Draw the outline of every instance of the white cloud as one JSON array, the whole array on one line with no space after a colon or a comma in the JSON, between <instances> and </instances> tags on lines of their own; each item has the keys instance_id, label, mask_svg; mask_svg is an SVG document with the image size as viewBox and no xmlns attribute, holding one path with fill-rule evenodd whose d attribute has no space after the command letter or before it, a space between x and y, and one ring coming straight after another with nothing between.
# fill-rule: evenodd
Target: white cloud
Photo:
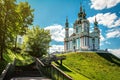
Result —
<instances>
[{"instance_id":1,"label":"white cloud","mask_svg":"<svg viewBox=\"0 0 120 80\"><path fill-rule=\"evenodd\" d=\"M102 34L102 29L100 29L100 42L106 41L105 40L105 38Z\"/></svg>"},{"instance_id":2,"label":"white cloud","mask_svg":"<svg viewBox=\"0 0 120 80\"><path fill-rule=\"evenodd\" d=\"M100 28L100 46L102 46L104 41L105 41L105 38L102 34L102 30Z\"/></svg>"},{"instance_id":3,"label":"white cloud","mask_svg":"<svg viewBox=\"0 0 120 80\"><path fill-rule=\"evenodd\" d=\"M116 6L119 2L120 4L120 0L91 0L91 8L93 8L97 10L101 10L106 8L110 8Z\"/></svg>"},{"instance_id":4,"label":"white cloud","mask_svg":"<svg viewBox=\"0 0 120 80\"><path fill-rule=\"evenodd\" d=\"M118 49L109 49L107 50L116 56L120 58L120 48Z\"/></svg>"},{"instance_id":5,"label":"white cloud","mask_svg":"<svg viewBox=\"0 0 120 80\"><path fill-rule=\"evenodd\" d=\"M91 22L89 23L94 23L95 19L96 16L98 23L99 24L103 24L101 25L108 27L106 28L111 28L120 26L120 18L118 18L118 16L114 13L108 13L102 14L104 13L98 13L98 14L92 17L90 17L87 19Z\"/></svg>"},{"instance_id":6,"label":"white cloud","mask_svg":"<svg viewBox=\"0 0 120 80\"><path fill-rule=\"evenodd\" d=\"M49 52L52 53L58 51L59 52L63 52L64 50L64 45L53 45L49 48Z\"/></svg>"},{"instance_id":7,"label":"white cloud","mask_svg":"<svg viewBox=\"0 0 120 80\"><path fill-rule=\"evenodd\" d=\"M112 44L110 42L106 41L104 42L107 44Z\"/></svg>"},{"instance_id":8,"label":"white cloud","mask_svg":"<svg viewBox=\"0 0 120 80\"><path fill-rule=\"evenodd\" d=\"M114 37L118 38L119 37L120 39L120 29L112 29L108 31L106 35L106 38L116 38Z\"/></svg>"},{"instance_id":9,"label":"white cloud","mask_svg":"<svg viewBox=\"0 0 120 80\"><path fill-rule=\"evenodd\" d=\"M65 41L64 40L65 34L65 30L63 26L62 25L54 24L55 25L48 26L44 29L50 30L51 36L52 34L51 38L56 41L59 42ZM69 34L71 35L73 33L73 29L71 28L69 28Z\"/></svg>"},{"instance_id":10,"label":"white cloud","mask_svg":"<svg viewBox=\"0 0 120 80\"><path fill-rule=\"evenodd\" d=\"M104 36L101 34L100 35L100 40L101 42L105 40Z\"/></svg>"}]
</instances>

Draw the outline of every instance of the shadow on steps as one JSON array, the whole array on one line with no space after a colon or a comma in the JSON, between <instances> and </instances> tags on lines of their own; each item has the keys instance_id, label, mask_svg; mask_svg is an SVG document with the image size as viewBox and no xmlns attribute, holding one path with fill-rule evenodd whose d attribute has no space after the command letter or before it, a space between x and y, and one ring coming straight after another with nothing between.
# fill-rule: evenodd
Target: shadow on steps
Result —
<instances>
[{"instance_id":1,"label":"shadow on steps","mask_svg":"<svg viewBox=\"0 0 120 80\"><path fill-rule=\"evenodd\" d=\"M42 75L38 70L36 67L36 64L34 63L31 64L26 66L16 66L15 69L13 77L41 77Z\"/></svg>"}]
</instances>

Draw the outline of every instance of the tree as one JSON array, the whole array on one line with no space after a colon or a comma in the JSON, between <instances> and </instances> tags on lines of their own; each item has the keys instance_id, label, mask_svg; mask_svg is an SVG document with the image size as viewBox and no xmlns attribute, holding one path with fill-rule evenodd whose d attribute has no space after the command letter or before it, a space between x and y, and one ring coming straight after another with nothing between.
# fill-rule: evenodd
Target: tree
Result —
<instances>
[{"instance_id":1,"label":"tree","mask_svg":"<svg viewBox=\"0 0 120 80\"><path fill-rule=\"evenodd\" d=\"M49 47L49 42L50 44L51 38L50 32L51 31L42 29L38 26L35 27L33 27L30 31L29 29L26 35L26 39L25 44L26 45L25 48L28 49L30 54L35 57L41 57L46 54Z\"/></svg>"},{"instance_id":2,"label":"tree","mask_svg":"<svg viewBox=\"0 0 120 80\"><path fill-rule=\"evenodd\" d=\"M29 25L32 25L33 19L34 16L32 12L35 10L31 9L30 4L29 6L28 2L20 2L17 7L16 11L18 14L18 19L19 17L18 21L19 20L17 24L18 27L19 25L19 30L20 31L16 30L17 35L16 33L15 42L15 48L16 50L17 42L17 36L20 35L24 35L25 34L27 29Z\"/></svg>"},{"instance_id":3,"label":"tree","mask_svg":"<svg viewBox=\"0 0 120 80\"><path fill-rule=\"evenodd\" d=\"M13 15L16 16L16 14L15 10L16 4L13 2L16 0L0 0L0 12L1 10L0 15L0 56L1 58L0 59L3 59L2 54L6 51L6 47L7 47L9 43L13 41L13 35L14 37L12 30L13 30L12 25L14 28L14 23L16 22L13 22L17 20L17 18L15 17L13 17Z\"/></svg>"},{"instance_id":4,"label":"tree","mask_svg":"<svg viewBox=\"0 0 120 80\"><path fill-rule=\"evenodd\" d=\"M32 15L33 9L32 10L27 2L16 4L15 1L17 0L0 0L0 12L1 10L0 15L0 57L1 61L3 59L2 55L4 54L2 53L6 53L6 49L12 47L13 47L13 45L15 42L15 38L17 35L25 32L27 27L32 24L33 18L33 13Z\"/></svg>"}]
</instances>

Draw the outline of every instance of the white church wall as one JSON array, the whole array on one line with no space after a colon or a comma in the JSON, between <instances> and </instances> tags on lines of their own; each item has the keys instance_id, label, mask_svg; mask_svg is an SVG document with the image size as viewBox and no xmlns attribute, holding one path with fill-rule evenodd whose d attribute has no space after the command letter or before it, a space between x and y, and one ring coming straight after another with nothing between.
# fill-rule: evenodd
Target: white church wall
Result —
<instances>
[{"instance_id":1,"label":"white church wall","mask_svg":"<svg viewBox=\"0 0 120 80\"><path fill-rule=\"evenodd\" d=\"M68 41L68 52L70 49L70 41Z\"/></svg>"},{"instance_id":2,"label":"white church wall","mask_svg":"<svg viewBox=\"0 0 120 80\"><path fill-rule=\"evenodd\" d=\"M81 46L80 42L80 38L78 38L78 49L80 49L80 44Z\"/></svg>"},{"instance_id":3,"label":"white church wall","mask_svg":"<svg viewBox=\"0 0 120 80\"><path fill-rule=\"evenodd\" d=\"M98 49L99 47L99 45L98 38L95 38L95 49Z\"/></svg>"},{"instance_id":4,"label":"white church wall","mask_svg":"<svg viewBox=\"0 0 120 80\"><path fill-rule=\"evenodd\" d=\"M69 50L71 50L71 41L69 41Z\"/></svg>"},{"instance_id":5,"label":"white church wall","mask_svg":"<svg viewBox=\"0 0 120 80\"><path fill-rule=\"evenodd\" d=\"M94 49L93 48L92 38L89 38L89 45L90 49Z\"/></svg>"},{"instance_id":6,"label":"white church wall","mask_svg":"<svg viewBox=\"0 0 120 80\"><path fill-rule=\"evenodd\" d=\"M78 39L76 39L76 49L78 49Z\"/></svg>"},{"instance_id":7,"label":"white church wall","mask_svg":"<svg viewBox=\"0 0 120 80\"><path fill-rule=\"evenodd\" d=\"M82 32L84 32L84 24L82 24Z\"/></svg>"},{"instance_id":8,"label":"white church wall","mask_svg":"<svg viewBox=\"0 0 120 80\"><path fill-rule=\"evenodd\" d=\"M72 41L70 41L70 50L72 50Z\"/></svg>"},{"instance_id":9,"label":"white church wall","mask_svg":"<svg viewBox=\"0 0 120 80\"><path fill-rule=\"evenodd\" d=\"M76 49L78 50L80 47L80 38L77 38L76 41Z\"/></svg>"}]
</instances>

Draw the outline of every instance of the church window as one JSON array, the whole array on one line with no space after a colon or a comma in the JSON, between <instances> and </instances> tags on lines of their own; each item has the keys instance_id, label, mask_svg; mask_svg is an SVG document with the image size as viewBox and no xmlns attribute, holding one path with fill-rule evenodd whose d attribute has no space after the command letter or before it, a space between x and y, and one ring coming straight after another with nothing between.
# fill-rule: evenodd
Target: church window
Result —
<instances>
[{"instance_id":1,"label":"church window","mask_svg":"<svg viewBox=\"0 0 120 80\"><path fill-rule=\"evenodd\" d=\"M76 27L76 33L78 33L78 27Z\"/></svg>"},{"instance_id":2,"label":"church window","mask_svg":"<svg viewBox=\"0 0 120 80\"><path fill-rule=\"evenodd\" d=\"M74 38L73 40L73 44L75 44L76 40Z\"/></svg>"},{"instance_id":3,"label":"church window","mask_svg":"<svg viewBox=\"0 0 120 80\"><path fill-rule=\"evenodd\" d=\"M22 44L20 43L22 43L22 38L18 38L18 43Z\"/></svg>"},{"instance_id":4,"label":"church window","mask_svg":"<svg viewBox=\"0 0 120 80\"><path fill-rule=\"evenodd\" d=\"M93 37L92 42L95 43L95 39Z\"/></svg>"}]
</instances>

